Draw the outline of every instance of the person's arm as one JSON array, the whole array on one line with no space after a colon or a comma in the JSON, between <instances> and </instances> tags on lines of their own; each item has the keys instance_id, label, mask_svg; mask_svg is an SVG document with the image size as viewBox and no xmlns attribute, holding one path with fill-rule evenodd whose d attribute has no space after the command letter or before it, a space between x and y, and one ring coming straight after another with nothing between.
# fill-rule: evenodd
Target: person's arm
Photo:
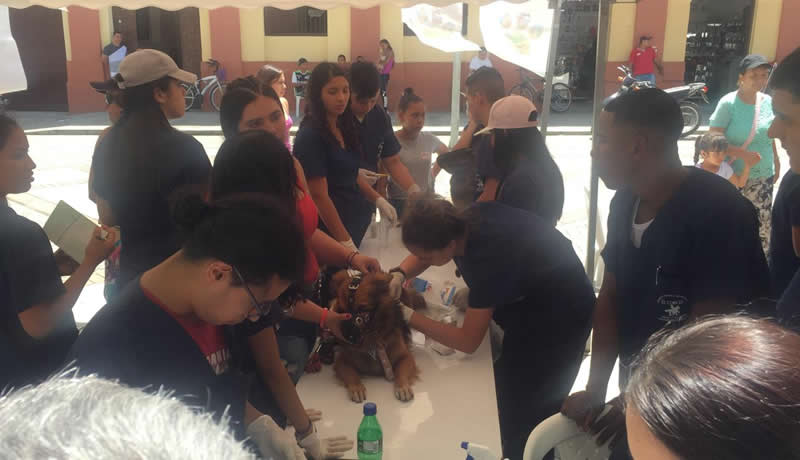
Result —
<instances>
[{"instance_id":1,"label":"person's arm","mask_svg":"<svg viewBox=\"0 0 800 460\"><path fill-rule=\"evenodd\" d=\"M430 265L423 262L417 257L413 254L409 254L397 267L402 270L404 275L408 279L414 278L422 273L430 267Z\"/></svg>"},{"instance_id":2,"label":"person's arm","mask_svg":"<svg viewBox=\"0 0 800 460\"><path fill-rule=\"evenodd\" d=\"M341 322L350 319L351 315L349 314L330 311L326 314L324 314L325 309L310 301L306 300L297 303L291 316L294 319L320 325L324 316L325 322L324 327L328 329L337 337L343 339L341 328Z\"/></svg>"},{"instance_id":3,"label":"person's arm","mask_svg":"<svg viewBox=\"0 0 800 460\"><path fill-rule=\"evenodd\" d=\"M396 182L401 188L407 192L414 186L417 185L412 177L405 164L403 164L398 155L395 155L384 159L381 161L394 182Z\"/></svg>"},{"instance_id":4,"label":"person's arm","mask_svg":"<svg viewBox=\"0 0 800 460\"><path fill-rule=\"evenodd\" d=\"M735 159L740 159L754 164L759 162L761 159L760 153L747 150L739 146L735 146L730 143L726 151L726 155ZM710 127L708 131L725 135L726 127Z\"/></svg>"},{"instance_id":5,"label":"person's arm","mask_svg":"<svg viewBox=\"0 0 800 460\"><path fill-rule=\"evenodd\" d=\"M463 131L458 141L452 148L453 151L461 149L470 147L472 143L472 138L477 128L477 124L473 121L471 119L468 125Z\"/></svg>"},{"instance_id":6,"label":"person's arm","mask_svg":"<svg viewBox=\"0 0 800 460\"><path fill-rule=\"evenodd\" d=\"M494 201L496 198L497 192L499 185L499 180L493 177L487 177L484 182L484 187L483 191L476 201L481 202L485 202Z\"/></svg>"},{"instance_id":7,"label":"person's arm","mask_svg":"<svg viewBox=\"0 0 800 460\"><path fill-rule=\"evenodd\" d=\"M439 146L434 150L437 156L448 152L449 150L445 144L439 141ZM441 167L439 166L438 161L434 161L432 166L431 175L435 179L441 171Z\"/></svg>"},{"instance_id":8,"label":"person's arm","mask_svg":"<svg viewBox=\"0 0 800 460\"><path fill-rule=\"evenodd\" d=\"M328 194L328 185L326 177L315 177L308 181L309 192L319 211L320 217L335 239L340 242L351 240L351 237L343 224L335 206Z\"/></svg>"},{"instance_id":9,"label":"person's arm","mask_svg":"<svg viewBox=\"0 0 800 460\"><path fill-rule=\"evenodd\" d=\"M800 259L800 226L792 226L792 241L795 254Z\"/></svg>"},{"instance_id":10,"label":"person's arm","mask_svg":"<svg viewBox=\"0 0 800 460\"><path fill-rule=\"evenodd\" d=\"M777 184L780 179L781 168L779 155L777 148L776 143L773 139L772 145L775 171L773 182L773 184Z\"/></svg>"},{"instance_id":11,"label":"person's arm","mask_svg":"<svg viewBox=\"0 0 800 460\"><path fill-rule=\"evenodd\" d=\"M97 227L86 249L85 256L83 261L64 284L65 291L54 299L34 305L17 314L23 328L28 335L36 339L47 337L57 327L65 313L72 310L82 290L98 265L113 251L116 235L114 229L106 228L108 234L106 239L100 239L100 228Z\"/></svg>"},{"instance_id":12,"label":"person's arm","mask_svg":"<svg viewBox=\"0 0 800 460\"><path fill-rule=\"evenodd\" d=\"M296 389L280 359L274 328L269 327L248 338L249 343L259 374L272 393L280 409L292 423L298 432L305 433L310 429L312 423L297 393Z\"/></svg>"},{"instance_id":13,"label":"person's arm","mask_svg":"<svg viewBox=\"0 0 800 460\"><path fill-rule=\"evenodd\" d=\"M359 175L357 179L357 183L359 188L361 192L368 201L374 204L381 196L375 188L371 185L360 175Z\"/></svg>"},{"instance_id":14,"label":"person's arm","mask_svg":"<svg viewBox=\"0 0 800 460\"><path fill-rule=\"evenodd\" d=\"M313 252L319 262L324 265L330 265L342 267L348 267L348 261L351 267L359 270L363 272L376 272L381 271L380 263L375 259L359 253L353 255L353 250L346 247L322 231L318 229L312 235L310 243Z\"/></svg>"},{"instance_id":15,"label":"person's arm","mask_svg":"<svg viewBox=\"0 0 800 460\"><path fill-rule=\"evenodd\" d=\"M592 354L590 364L590 373L586 389L600 404L604 403L608 385L614 365L619 354L617 323L617 294L616 279L613 273L605 271L603 281L596 304L593 321Z\"/></svg>"},{"instance_id":16,"label":"person's arm","mask_svg":"<svg viewBox=\"0 0 800 460\"><path fill-rule=\"evenodd\" d=\"M423 333L434 340L444 345L469 354L474 353L483 341L493 314L494 308L481 309L467 308L462 327L447 325L429 318L419 313L414 313L409 320L409 326Z\"/></svg>"},{"instance_id":17,"label":"person's arm","mask_svg":"<svg viewBox=\"0 0 800 460\"><path fill-rule=\"evenodd\" d=\"M747 161L744 163L744 167L740 175L733 174L729 179L732 184L738 188L743 188L748 180L751 168L751 163Z\"/></svg>"}]
</instances>

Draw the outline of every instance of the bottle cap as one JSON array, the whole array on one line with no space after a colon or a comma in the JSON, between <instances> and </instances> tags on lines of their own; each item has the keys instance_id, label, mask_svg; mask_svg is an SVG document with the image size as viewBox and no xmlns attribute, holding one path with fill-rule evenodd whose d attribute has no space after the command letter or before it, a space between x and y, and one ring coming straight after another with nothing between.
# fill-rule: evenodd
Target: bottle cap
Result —
<instances>
[{"instance_id":1,"label":"bottle cap","mask_svg":"<svg viewBox=\"0 0 800 460\"><path fill-rule=\"evenodd\" d=\"M375 403L371 403L369 402L364 404L363 410L365 416L375 416L377 412L377 408Z\"/></svg>"}]
</instances>

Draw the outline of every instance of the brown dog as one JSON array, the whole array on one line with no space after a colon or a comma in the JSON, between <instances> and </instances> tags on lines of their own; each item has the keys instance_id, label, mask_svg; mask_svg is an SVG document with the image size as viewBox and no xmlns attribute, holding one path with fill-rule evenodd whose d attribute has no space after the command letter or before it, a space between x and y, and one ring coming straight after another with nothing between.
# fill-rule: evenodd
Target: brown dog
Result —
<instances>
[{"instance_id":1,"label":"brown dog","mask_svg":"<svg viewBox=\"0 0 800 460\"><path fill-rule=\"evenodd\" d=\"M417 380L419 372L412 354L409 350L411 332L403 317L401 306L391 297L389 287L391 275L379 273L362 274L342 270L331 279L332 310L341 313L350 313L354 320L342 330L350 342L343 343L336 355L334 369L337 376L345 385L352 401L360 403L366 399L366 389L362 383L360 375L382 376L394 381L395 396L403 402L413 399L412 384ZM400 301L416 310L426 307L421 294L405 289Z\"/></svg>"}]
</instances>

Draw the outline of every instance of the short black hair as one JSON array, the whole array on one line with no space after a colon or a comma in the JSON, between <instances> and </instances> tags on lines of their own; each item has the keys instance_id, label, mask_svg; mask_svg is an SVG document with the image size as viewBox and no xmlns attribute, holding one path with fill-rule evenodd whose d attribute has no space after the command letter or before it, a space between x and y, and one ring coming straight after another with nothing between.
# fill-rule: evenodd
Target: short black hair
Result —
<instances>
[{"instance_id":1,"label":"short black hair","mask_svg":"<svg viewBox=\"0 0 800 460\"><path fill-rule=\"evenodd\" d=\"M0 150L4 149L10 137L13 130L19 126L16 120L4 114L0 114Z\"/></svg>"},{"instance_id":2,"label":"short black hair","mask_svg":"<svg viewBox=\"0 0 800 460\"><path fill-rule=\"evenodd\" d=\"M631 124L638 128L650 129L663 135L666 147L677 142L680 138L684 127L683 116L679 105L675 99L663 90L656 88L648 88L637 91L632 91L611 100L604 108L605 112L613 113L615 117L615 122L621 122Z\"/></svg>"},{"instance_id":3,"label":"short black hair","mask_svg":"<svg viewBox=\"0 0 800 460\"><path fill-rule=\"evenodd\" d=\"M298 61L297 65L299 66L304 64L308 63L307 59L303 58L300 58Z\"/></svg>"},{"instance_id":4,"label":"short black hair","mask_svg":"<svg viewBox=\"0 0 800 460\"><path fill-rule=\"evenodd\" d=\"M466 82L467 90L472 93L479 91L484 93L491 104L506 96L505 95L504 82L502 76L496 69L488 67L481 67L467 78Z\"/></svg>"},{"instance_id":5,"label":"short black hair","mask_svg":"<svg viewBox=\"0 0 800 460\"><path fill-rule=\"evenodd\" d=\"M770 81L770 87L773 89L778 89L787 91L791 93L795 101L800 101L800 48L798 48L781 61L781 62L773 72Z\"/></svg>"},{"instance_id":6,"label":"short black hair","mask_svg":"<svg viewBox=\"0 0 800 460\"><path fill-rule=\"evenodd\" d=\"M351 90L357 98L368 98L376 95L380 87L380 74L377 69L372 63L364 62L357 62L352 64L349 74L350 80Z\"/></svg>"},{"instance_id":7,"label":"short black hair","mask_svg":"<svg viewBox=\"0 0 800 460\"><path fill-rule=\"evenodd\" d=\"M729 143L727 139L722 133L710 132L700 136L698 136L695 143L695 151L694 162L698 163L702 152L724 152L729 148Z\"/></svg>"}]
</instances>

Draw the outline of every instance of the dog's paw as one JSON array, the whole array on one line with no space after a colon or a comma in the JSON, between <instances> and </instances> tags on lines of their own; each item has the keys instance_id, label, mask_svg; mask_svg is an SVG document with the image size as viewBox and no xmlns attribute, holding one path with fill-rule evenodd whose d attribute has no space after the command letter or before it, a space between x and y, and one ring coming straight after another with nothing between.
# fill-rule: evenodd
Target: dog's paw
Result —
<instances>
[{"instance_id":1,"label":"dog's paw","mask_svg":"<svg viewBox=\"0 0 800 460\"><path fill-rule=\"evenodd\" d=\"M407 384L395 384L394 391L395 391L395 395L398 400L406 402L414 399L414 394L411 385Z\"/></svg>"},{"instance_id":2,"label":"dog's paw","mask_svg":"<svg viewBox=\"0 0 800 460\"><path fill-rule=\"evenodd\" d=\"M348 385L347 389L350 397L353 402L360 403L366 400L366 389L364 385L359 383L360 384Z\"/></svg>"}]
</instances>

